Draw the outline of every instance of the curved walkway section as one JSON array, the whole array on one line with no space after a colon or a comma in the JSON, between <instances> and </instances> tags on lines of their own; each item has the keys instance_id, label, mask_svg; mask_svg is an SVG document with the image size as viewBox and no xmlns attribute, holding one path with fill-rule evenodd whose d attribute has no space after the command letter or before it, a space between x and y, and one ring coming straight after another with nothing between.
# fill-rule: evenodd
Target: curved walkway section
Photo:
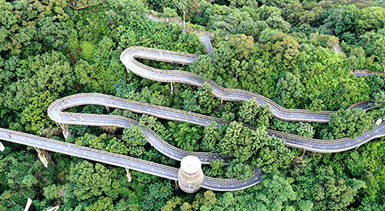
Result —
<instances>
[{"instance_id":1,"label":"curved walkway section","mask_svg":"<svg viewBox=\"0 0 385 211\"><path fill-rule=\"evenodd\" d=\"M196 86L201 86L206 82L212 86L214 95L219 98L226 101L244 101L253 98L255 98L260 105L270 105L273 115L277 118L286 121L293 121L312 122L327 123L329 120L329 115L334 111L323 111L317 112L299 109L287 109L279 105L270 99L256 93L238 89L228 89L220 86L211 80L206 80L202 79L196 74L190 72L175 70L162 70L149 67L137 61L136 58L146 59L160 61L183 64L185 65L193 62L193 60L200 56L192 54L141 47L131 47L122 52L120 59L126 67L128 71L131 71L145 78L163 82L177 82L184 83ZM356 106L366 107L370 108L367 102L358 102Z\"/></svg>"},{"instance_id":2,"label":"curved walkway section","mask_svg":"<svg viewBox=\"0 0 385 211\"><path fill-rule=\"evenodd\" d=\"M171 167L131 157L99 150L50 139L5 129L0 128L0 139L20 144L36 147L50 151L56 152L82 158L112 165L135 170L173 180L178 180L178 169ZM240 190L254 185L260 182L263 174L260 170L256 170L254 177L244 181L239 181L235 179L218 179L205 176L201 187L208 189L219 191L229 191Z\"/></svg>"},{"instance_id":3,"label":"curved walkway section","mask_svg":"<svg viewBox=\"0 0 385 211\"><path fill-rule=\"evenodd\" d=\"M150 115L165 119L182 121L205 126L209 125L211 121L217 122L219 125L221 120L216 118L206 116L198 114L160 106L134 101L130 101L125 99L97 93L86 93L82 94L78 94L62 98L57 100L50 105L48 109L48 114L51 119L57 123L66 124L102 126L114 126L122 128L140 125L136 120L120 116L112 115L105 115L63 112L63 110L76 106L92 104L127 110L138 113ZM211 161L217 159L222 159L227 163L231 157L224 155L214 153L200 152L192 152L180 149L173 146L162 139L154 131L142 127L141 129L147 140L152 146L165 155L176 160L181 161L185 156L190 155L196 156L200 159L202 163L207 164Z\"/></svg>"},{"instance_id":4,"label":"curved walkway section","mask_svg":"<svg viewBox=\"0 0 385 211\"><path fill-rule=\"evenodd\" d=\"M90 125L97 126L115 126L123 128L132 126L138 126L138 122L134 120L125 117L112 115L103 115L63 112L63 110L76 106L92 104L99 105L131 111L136 113L145 114L169 120L174 120L186 122L203 126L207 126L212 122L219 124L225 123L222 119L186 111L140 102L134 101L102 94L94 93L83 93L74 95L59 99L50 105L48 112L51 119L58 123L65 124ZM354 139L350 139L346 138L331 140L314 139L269 129L266 130L270 136L282 138L285 140L285 144L292 147L300 148L316 152L329 153L345 151L359 146L371 140L385 135L385 123L378 125L374 131L367 131L361 136ZM207 164L211 161L220 158L227 162L231 157L219 154L203 152L191 152L179 149L171 145L166 142L150 129L141 128L149 143L163 154L176 160L181 160L188 155L193 155L198 157L203 163ZM365 102L360 104L353 105L357 107L367 104Z\"/></svg>"}]
</instances>

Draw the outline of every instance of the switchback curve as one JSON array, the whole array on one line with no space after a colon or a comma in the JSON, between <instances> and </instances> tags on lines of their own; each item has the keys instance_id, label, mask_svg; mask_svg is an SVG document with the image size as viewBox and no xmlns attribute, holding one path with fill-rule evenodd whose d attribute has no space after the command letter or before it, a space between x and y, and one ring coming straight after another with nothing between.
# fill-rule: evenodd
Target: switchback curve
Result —
<instances>
[{"instance_id":1,"label":"switchback curve","mask_svg":"<svg viewBox=\"0 0 385 211\"><path fill-rule=\"evenodd\" d=\"M129 110L133 112L154 116L165 119L182 121L200 125L203 126L208 126L212 120L218 124L222 123L220 119L198 114L146 103L135 101L130 101L126 99L116 97L97 93L83 93L69 96L59 99L52 103L48 109L48 114L51 119L57 123L64 124L86 125L97 126L115 126L120 128L124 128L134 126L139 126L139 122L135 120L121 116L78 113L63 112L63 110L76 106L93 104L94 105L100 105L112 108L116 108L125 110ZM191 152L177 148L166 142L150 129L144 128L142 127L141 129L147 140L151 145L163 154L173 159L180 161L186 156L191 155L196 156L200 159L202 163L207 164L211 161L217 159L222 159L226 163L232 158L228 156L215 153L201 152Z\"/></svg>"},{"instance_id":2,"label":"switchback curve","mask_svg":"<svg viewBox=\"0 0 385 211\"><path fill-rule=\"evenodd\" d=\"M122 116L108 115L104 115L62 112L66 109L75 106L91 104L99 105L131 111L136 113L145 114L169 120L174 120L186 122L203 126L208 126L212 121L219 125L225 122L222 119L195 113L136 101L132 101L117 97L95 93L82 93L61 98L52 103L48 109L48 114L51 119L58 123L65 124L90 125L97 126L115 126L123 128L138 125L137 121ZM305 149L309 151L327 153L331 153L344 151L355 148L371 140L385 135L385 123L378 125L374 131L367 131L362 136L352 139L345 138L330 140L314 139L269 129L266 129L268 135L284 139L286 145L297 148ZM231 157L219 154L203 152L191 152L179 149L171 145L166 142L150 129L142 128L143 133L146 137L149 143L163 154L169 157L179 161L188 155L193 155L199 157L204 164L208 164L212 160L220 158L227 162Z\"/></svg>"},{"instance_id":3,"label":"switchback curve","mask_svg":"<svg viewBox=\"0 0 385 211\"><path fill-rule=\"evenodd\" d=\"M131 71L143 77L157 81L168 82L178 82L190 84L196 86L201 86L207 82L212 86L214 95L222 100L233 101L244 101L253 98L255 98L259 104L264 105L269 104L274 116L279 119L287 121L294 121L317 122L325 123L329 121L329 115L334 111L322 111L317 113L312 111L297 109L287 109L280 106L270 99L256 93L243 90L223 88L211 80L206 80L202 79L196 74L189 72L177 70L162 70L153 68L145 65L137 61L136 58L147 59L182 64L187 65L200 56L197 55L179 52L140 47L131 47L122 52L120 59L126 67L127 71ZM359 146L371 140L385 135L384 123L377 126L374 131L367 131L362 136L352 139L345 138L332 140L325 140L309 138L267 129L269 135L279 137L286 140L286 145L311 151L327 153L345 151ZM352 105L349 109L358 108L365 110L372 109L369 105L369 101L362 101Z\"/></svg>"},{"instance_id":4,"label":"switchback curve","mask_svg":"<svg viewBox=\"0 0 385 211\"><path fill-rule=\"evenodd\" d=\"M317 112L300 109L288 109L279 105L270 99L259 94L244 90L236 89L228 89L221 86L210 80L206 80L201 78L196 74L189 72L177 70L166 70L156 69L145 65L137 61L136 58L146 59L173 63L177 63L186 65L192 63L195 59L199 57L198 55L150 48L138 47L131 47L122 52L120 59L126 67L128 71L131 71L140 76L149 79L164 82L177 82L184 83L196 86L201 86L205 83L209 83L213 89L212 93L219 98L226 101L244 101L253 98L255 98L260 105L264 105L268 104L274 116L279 119L286 121L294 121L328 123L329 115L335 111L323 111ZM351 108L361 108L365 110L370 109L368 101L354 103Z\"/></svg>"}]
</instances>

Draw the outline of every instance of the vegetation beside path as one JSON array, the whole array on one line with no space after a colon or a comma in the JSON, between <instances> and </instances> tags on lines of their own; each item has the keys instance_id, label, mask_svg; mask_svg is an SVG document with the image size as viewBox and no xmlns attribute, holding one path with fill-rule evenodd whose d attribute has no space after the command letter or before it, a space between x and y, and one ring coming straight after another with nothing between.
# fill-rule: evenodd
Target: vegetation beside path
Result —
<instances>
[{"instance_id":1,"label":"vegetation beside path","mask_svg":"<svg viewBox=\"0 0 385 211\"><path fill-rule=\"evenodd\" d=\"M180 109L208 114L230 120L235 120L242 103L226 102L221 105L220 100L197 88L177 83L173 84L174 92L170 95L171 85L148 80L127 72L119 60L120 51L131 46L141 46L199 54L205 54L204 46L195 33L183 34L177 24L164 25L147 19L140 12L153 9L167 17L168 13L180 16L186 11L186 21L203 26L214 33L213 46L216 50L212 53L221 63L210 63L203 59L188 67L163 62L143 61L147 65L161 69L182 69L198 73L227 87L236 87L253 91L273 99L288 108L303 108L313 110L344 109L356 101L375 98L377 103L383 105L384 77L376 76L357 78L349 75L351 69L364 69L383 72L384 5L382 1L284 1L187 1L133 1L129 0L119 1L107 0L101 5L90 6L82 10L73 10L62 1L0 1L0 127L63 140L55 125L46 115L48 105L58 98L81 92L98 92ZM131 172L134 181L129 184L122 169L50 152L52 161L47 169L43 168L34 149L2 141L6 148L0 155L0 210L22 210L28 197L34 200L30 210L43 210L59 204L63 210L260 210L384 210L385 179L384 138L380 138L351 151L333 154L312 153L286 147L293 154L293 158L282 163L282 167L270 171L259 185L241 191L221 193L202 190L194 195L177 191L170 181L138 172ZM175 133L182 134L191 141L180 146L193 148L205 138L203 129L181 123L172 124L116 109L115 113L147 119L155 129L164 126L163 135L170 138ZM71 126L75 141L83 137L93 140L105 133L103 141L118 140L123 132L115 129L84 126ZM322 137L321 131L326 128L327 124L282 122L272 119L270 125L284 131L295 131L306 136ZM143 158L167 165L178 165L155 150L143 147L148 151ZM227 174L219 161L205 168L205 173L218 176ZM87 106L70 110L89 113L107 113L103 107ZM336 54L327 41L337 39L346 55ZM234 163L231 172L247 168L241 163ZM371 118L382 116L383 110L370 111ZM253 42L253 48L241 48ZM300 92L289 87L299 87ZM226 40L226 34L234 34ZM138 154L143 150L138 146ZM89 175L93 175L93 183Z\"/></svg>"}]
</instances>

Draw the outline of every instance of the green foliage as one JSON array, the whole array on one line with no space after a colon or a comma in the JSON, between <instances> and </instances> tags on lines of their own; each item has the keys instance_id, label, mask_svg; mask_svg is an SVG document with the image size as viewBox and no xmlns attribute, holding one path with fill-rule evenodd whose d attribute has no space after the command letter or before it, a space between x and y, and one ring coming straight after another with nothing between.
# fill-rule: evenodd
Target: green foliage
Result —
<instances>
[{"instance_id":1,"label":"green foliage","mask_svg":"<svg viewBox=\"0 0 385 211\"><path fill-rule=\"evenodd\" d=\"M189 66L189 70L192 72L197 74L201 77L205 79L211 79L214 77L215 71L214 65L212 63L212 59L207 55L202 55L193 61Z\"/></svg>"},{"instance_id":2,"label":"green foliage","mask_svg":"<svg viewBox=\"0 0 385 211\"><path fill-rule=\"evenodd\" d=\"M362 135L365 131L374 129L374 124L371 115L367 113L361 109L353 109L349 110L340 110L335 113L331 114L329 122L328 129L324 129L321 133L323 134L323 139L336 139L345 137L352 138Z\"/></svg>"},{"instance_id":3,"label":"green foliage","mask_svg":"<svg viewBox=\"0 0 385 211\"><path fill-rule=\"evenodd\" d=\"M378 33L372 32L368 32L361 36L360 38L361 40L359 44L363 47L367 55L374 55L377 60L382 63L385 63L385 29L381 29L376 32ZM385 22L385 17L384 20Z\"/></svg>"},{"instance_id":4,"label":"green foliage","mask_svg":"<svg viewBox=\"0 0 385 211\"><path fill-rule=\"evenodd\" d=\"M101 210L112 211L114 210L113 201L111 198L105 197L101 196L103 197L99 197L98 201L97 201L93 204L85 209L87 211L96 211Z\"/></svg>"},{"instance_id":5,"label":"green foliage","mask_svg":"<svg viewBox=\"0 0 385 211\"><path fill-rule=\"evenodd\" d=\"M247 124L251 126L255 126L259 128L265 128L269 127L269 121L273 116L269 105L262 106L258 104L257 100L254 98L245 101L240 108L239 113L238 112L240 122L246 123Z\"/></svg>"},{"instance_id":6,"label":"green foliage","mask_svg":"<svg viewBox=\"0 0 385 211\"><path fill-rule=\"evenodd\" d=\"M254 168L251 166L247 164L243 163L239 160L237 159L235 159L229 162L229 166L227 169L226 176L229 178L235 178L242 181L243 180L250 179L253 175L254 177L254 171L253 173Z\"/></svg>"},{"instance_id":7,"label":"green foliage","mask_svg":"<svg viewBox=\"0 0 385 211\"><path fill-rule=\"evenodd\" d=\"M284 32L289 32L291 28L291 27L290 23L286 22L281 16L274 12L270 14L270 15L266 20L267 25L271 28L274 29L278 29L283 31Z\"/></svg>"},{"instance_id":8,"label":"green foliage","mask_svg":"<svg viewBox=\"0 0 385 211\"><path fill-rule=\"evenodd\" d=\"M197 105L196 93L195 93L191 90L186 89L182 94L181 92L181 96L183 99L183 110L187 111L196 112L194 111L199 111L200 107L201 106Z\"/></svg>"},{"instance_id":9,"label":"green foliage","mask_svg":"<svg viewBox=\"0 0 385 211\"><path fill-rule=\"evenodd\" d=\"M143 133L141 127L135 126L130 126L132 127L125 128L123 131L123 135L122 139L126 142L127 147L129 147L130 154L134 156L138 156L142 155L145 150L143 146L147 143L147 141L146 137Z\"/></svg>"},{"instance_id":10,"label":"green foliage","mask_svg":"<svg viewBox=\"0 0 385 211\"><path fill-rule=\"evenodd\" d=\"M265 210L277 210L285 208L289 210L290 206L288 202L293 201L297 199L297 193L294 191L292 183L294 182L292 178L276 175L272 175L264 179L258 186L254 186L255 196L254 196L257 201L254 206L258 206Z\"/></svg>"},{"instance_id":11,"label":"green foliage","mask_svg":"<svg viewBox=\"0 0 385 211\"><path fill-rule=\"evenodd\" d=\"M33 97L29 98L30 103L27 108L23 110L22 115L21 122L24 124L28 123L27 124L26 130L35 133L40 132L44 129L48 127L53 128L54 126L53 122L50 120L47 114L47 110L50 104L55 101L58 97L58 94L55 93L53 94L48 90L43 93L34 93Z\"/></svg>"},{"instance_id":12,"label":"green foliage","mask_svg":"<svg viewBox=\"0 0 385 211\"><path fill-rule=\"evenodd\" d=\"M94 196L98 197L104 195L113 199L116 199L120 193L119 188L121 184L119 180L117 180L117 170L115 169L110 170L97 162L95 165L87 161L83 161L72 167L68 178L70 183L74 185L72 190L75 196L82 200L88 199Z\"/></svg>"},{"instance_id":13,"label":"green foliage","mask_svg":"<svg viewBox=\"0 0 385 211\"><path fill-rule=\"evenodd\" d=\"M15 153L10 150L4 151L0 157L1 164L0 167L0 177L1 181L0 186L0 207L4 209L4 210L21 209L20 205L24 205L28 198L34 199L38 198L41 190L40 187L49 186L56 182L55 178L60 172L52 166L45 168L37 157L34 151L27 151L24 146L21 148L17 145L15 145ZM43 180L40 178L46 178Z\"/></svg>"},{"instance_id":14,"label":"green foliage","mask_svg":"<svg viewBox=\"0 0 385 211\"><path fill-rule=\"evenodd\" d=\"M182 204L182 199L178 197L174 197L170 200L168 200L166 205L162 207L161 211L173 211L177 206Z\"/></svg>"},{"instance_id":15,"label":"green foliage","mask_svg":"<svg viewBox=\"0 0 385 211\"><path fill-rule=\"evenodd\" d=\"M280 102L282 102L282 105L288 107L295 107L297 106L293 103L296 102L301 102L302 97L304 90L304 88L302 84L299 79L291 73L287 72L282 75L279 79L277 85L277 93L279 93L280 97Z\"/></svg>"},{"instance_id":16,"label":"green foliage","mask_svg":"<svg viewBox=\"0 0 385 211\"><path fill-rule=\"evenodd\" d=\"M378 107L379 111L382 116L385 114L385 92L381 90L381 91L374 93L373 92L373 96L374 106Z\"/></svg>"},{"instance_id":17,"label":"green foliage","mask_svg":"<svg viewBox=\"0 0 385 211\"><path fill-rule=\"evenodd\" d=\"M18 1L8 2L4 0L0 0L0 21L3 25L0 29L0 51L5 54L9 53L12 55L24 55L29 56L39 52L41 53L41 41L45 44L47 44L46 49L57 48L64 44L68 28L64 21L70 16L63 11L64 5L62 1L46 3L42 4L42 2L36 0L28 1ZM52 31L57 36L55 40ZM57 19L59 21L52 22Z\"/></svg>"},{"instance_id":18,"label":"green foliage","mask_svg":"<svg viewBox=\"0 0 385 211\"><path fill-rule=\"evenodd\" d=\"M65 22L61 22L55 17L46 17L44 18L39 20L38 23L38 39L43 41L44 44L49 48L53 48L58 49L67 47L67 40L70 35L70 31L71 31L67 24Z\"/></svg>"},{"instance_id":19,"label":"green foliage","mask_svg":"<svg viewBox=\"0 0 385 211\"><path fill-rule=\"evenodd\" d=\"M170 180L165 182L159 182L154 184L150 184L148 187L148 194L145 195L143 202L143 208L147 210L159 210L166 204L167 200L171 198L173 194L172 193L172 188Z\"/></svg>"},{"instance_id":20,"label":"green foliage","mask_svg":"<svg viewBox=\"0 0 385 211\"><path fill-rule=\"evenodd\" d=\"M217 159L216 160L210 161L210 166L211 168L209 172L208 176L213 177L219 178L223 178L223 177L225 173L223 169L223 168L225 165L223 160ZM229 177L233 177L236 175L232 175Z\"/></svg>"},{"instance_id":21,"label":"green foliage","mask_svg":"<svg viewBox=\"0 0 385 211\"><path fill-rule=\"evenodd\" d=\"M198 144L202 136L203 131L201 127L199 126L188 123L174 122L170 122L167 124L171 127L169 129L172 135L173 141L175 145L182 149L189 151L199 151L199 144Z\"/></svg>"},{"instance_id":22,"label":"green foliage","mask_svg":"<svg viewBox=\"0 0 385 211\"><path fill-rule=\"evenodd\" d=\"M242 126L242 124L236 122L232 122L226 130L226 134L225 135L218 145L221 153L234 155L236 157L242 162L247 160L254 155L256 146L258 147L262 140L264 135L266 135L264 129L258 128L256 131Z\"/></svg>"},{"instance_id":23,"label":"green foliage","mask_svg":"<svg viewBox=\"0 0 385 211\"><path fill-rule=\"evenodd\" d=\"M83 59L90 60L92 59L94 54L95 48L95 46L91 43L86 41L82 41L84 42L81 42L80 47L82 50L80 54L80 55Z\"/></svg>"},{"instance_id":24,"label":"green foliage","mask_svg":"<svg viewBox=\"0 0 385 211\"><path fill-rule=\"evenodd\" d=\"M53 185L49 186L43 188L44 192L44 196L48 199L57 199L59 196L59 192L61 188L60 186L56 186L54 183Z\"/></svg>"},{"instance_id":25,"label":"green foliage","mask_svg":"<svg viewBox=\"0 0 385 211\"><path fill-rule=\"evenodd\" d=\"M217 98L213 95L212 90L213 89L210 84L206 83L204 84L198 88L198 91L196 92L196 96L199 102L200 109L199 111L204 114L208 114L212 113L215 108L219 105L218 98Z\"/></svg>"},{"instance_id":26,"label":"green foliage","mask_svg":"<svg viewBox=\"0 0 385 211\"><path fill-rule=\"evenodd\" d=\"M206 207L206 209L212 207L216 202L216 196L214 192L210 190L208 190L203 193L204 194L200 193L196 194L195 199L195 200L192 204L192 208L195 210L199 210L200 207Z\"/></svg>"},{"instance_id":27,"label":"green foliage","mask_svg":"<svg viewBox=\"0 0 385 211\"><path fill-rule=\"evenodd\" d=\"M233 48L235 53L239 59L246 58L248 58L248 55L256 51L255 50L253 47L254 45L253 41L254 41L253 37L244 35L245 34L239 34L237 35L230 35L229 38L229 42L230 44Z\"/></svg>"},{"instance_id":28,"label":"green foliage","mask_svg":"<svg viewBox=\"0 0 385 211\"><path fill-rule=\"evenodd\" d=\"M205 151L212 152L218 152L218 150L217 145L219 140L221 140L221 138L223 135L227 126L227 124L222 124L218 126L215 122L211 122L208 126L204 128L204 134L203 139L201 145L201 149Z\"/></svg>"},{"instance_id":29,"label":"green foliage","mask_svg":"<svg viewBox=\"0 0 385 211\"><path fill-rule=\"evenodd\" d=\"M175 10L167 7L165 7L164 6L163 11L162 17L178 17L178 16Z\"/></svg>"},{"instance_id":30,"label":"green foliage","mask_svg":"<svg viewBox=\"0 0 385 211\"><path fill-rule=\"evenodd\" d=\"M0 95L1 96L0 101L2 105L13 109L22 110L29 103L29 99L33 96L34 93L42 93L48 90L50 93L61 94L69 88L73 84L74 80L72 69L68 61L66 61L65 56L59 52L52 51L44 54L33 57L29 57L28 60L22 60L7 69L9 70L4 73L9 71L12 76L4 85L4 87ZM4 74L2 70L0 74Z\"/></svg>"},{"instance_id":31,"label":"green foliage","mask_svg":"<svg viewBox=\"0 0 385 211\"><path fill-rule=\"evenodd\" d=\"M269 112L255 104L226 102L221 106L208 85L196 89L184 84L174 83L174 93L170 96L170 85L142 78L132 73L128 74L119 58L121 51L129 46L141 46L199 54L205 53L204 46L195 33L182 33L179 24L165 24L147 19L143 12L154 8L166 16L181 16L186 10L187 29L191 26L216 32L212 38L214 48L211 58L203 55L182 70L189 70L228 88L237 88L259 93L287 107L314 110L338 110L359 101L373 98L382 111L385 86L383 76L355 77L350 73L350 69L368 69L382 72L384 60L384 1L288 1L284 0L212 1L106 0L102 6L100 1L77 1L79 5L88 3L93 6L80 10L73 10L62 1L0 1L0 127L47 135L42 129L54 126L45 113L49 104L60 97L80 92L95 92L111 94L129 99L211 115L229 121L242 116L239 121L260 127L269 124ZM238 123L216 125L212 123L204 129L184 123L165 124L153 117L115 110L114 113L139 120L141 125L153 130L166 141L186 149L219 152L223 150L238 157L229 167L228 176L244 179L254 166L261 167L265 173L264 180L259 184L244 190L224 193L207 191L196 194L174 196L172 183L147 174L132 171L133 181L128 184L123 169L84 162L76 158L50 153L53 164L43 168L35 153L15 144L3 142L6 148L0 157L0 210L22 210L28 197L32 198L34 209L45 210L59 204L63 210L139 210L146 209L161 210L271 210L384 210L384 140L374 140L362 146L359 150L333 154L314 154L288 150L283 140L270 137L260 128L254 132ZM162 155L156 149L144 150L146 142L139 126L124 130L125 141L105 134L98 127L70 125L72 136L66 141L125 155L132 155L162 164L177 166L176 162ZM274 119L271 128L308 137L316 135L331 138L358 135L371 127L371 117L381 112L375 111L368 114L354 111L336 113L330 125L284 122ZM223 161L217 160L205 169L206 175L221 178L226 177ZM143 64L162 69L181 69L180 65L142 60ZM106 111L100 106L86 106L82 109L74 108L74 112L102 114ZM338 43L346 55L336 53L333 49ZM262 115L260 110L268 112Z\"/></svg>"},{"instance_id":32,"label":"green foliage","mask_svg":"<svg viewBox=\"0 0 385 211\"><path fill-rule=\"evenodd\" d=\"M314 203L314 209L321 210L340 210L345 207L354 202L354 195L361 189L366 187L364 182L360 180L354 179L347 179L340 177L334 173L331 167L319 166L321 167L316 167L313 171L309 170L303 171L304 174L297 177L296 179L298 183L297 190L298 194L305 199L310 200ZM307 191L307 187L313 187L312 191Z\"/></svg>"},{"instance_id":33,"label":"green foliage","mask_svg":"<svg viewBox=\"0 0 385 211\"><path fill-rule=\"evenodd\" d=\"M296 134L302 136L313 138L313 137L315 133L313 126L309 123L297 122L289 122L281 121L277 119L273 119L273 123L270 128L288 133Z\"/></svg>"}]
</instances>

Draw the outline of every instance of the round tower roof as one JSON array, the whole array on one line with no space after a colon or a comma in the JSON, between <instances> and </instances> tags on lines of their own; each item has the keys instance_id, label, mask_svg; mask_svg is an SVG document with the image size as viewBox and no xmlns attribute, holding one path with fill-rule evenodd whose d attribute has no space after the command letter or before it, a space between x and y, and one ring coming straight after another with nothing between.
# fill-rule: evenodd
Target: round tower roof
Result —
<instances>
[{"instance_id":1,"label":"round tower roof","mask_svg":"<svg viewBox=\"0 0 385 211\"><path fill-rule=\"evenodd\" d=\"M189 155L189 156L184 157L181 162L181 169L185 172L189 174L193 174L198 172L201 168L201 162L198 157Z\"/></svg>"}]
</instances>

